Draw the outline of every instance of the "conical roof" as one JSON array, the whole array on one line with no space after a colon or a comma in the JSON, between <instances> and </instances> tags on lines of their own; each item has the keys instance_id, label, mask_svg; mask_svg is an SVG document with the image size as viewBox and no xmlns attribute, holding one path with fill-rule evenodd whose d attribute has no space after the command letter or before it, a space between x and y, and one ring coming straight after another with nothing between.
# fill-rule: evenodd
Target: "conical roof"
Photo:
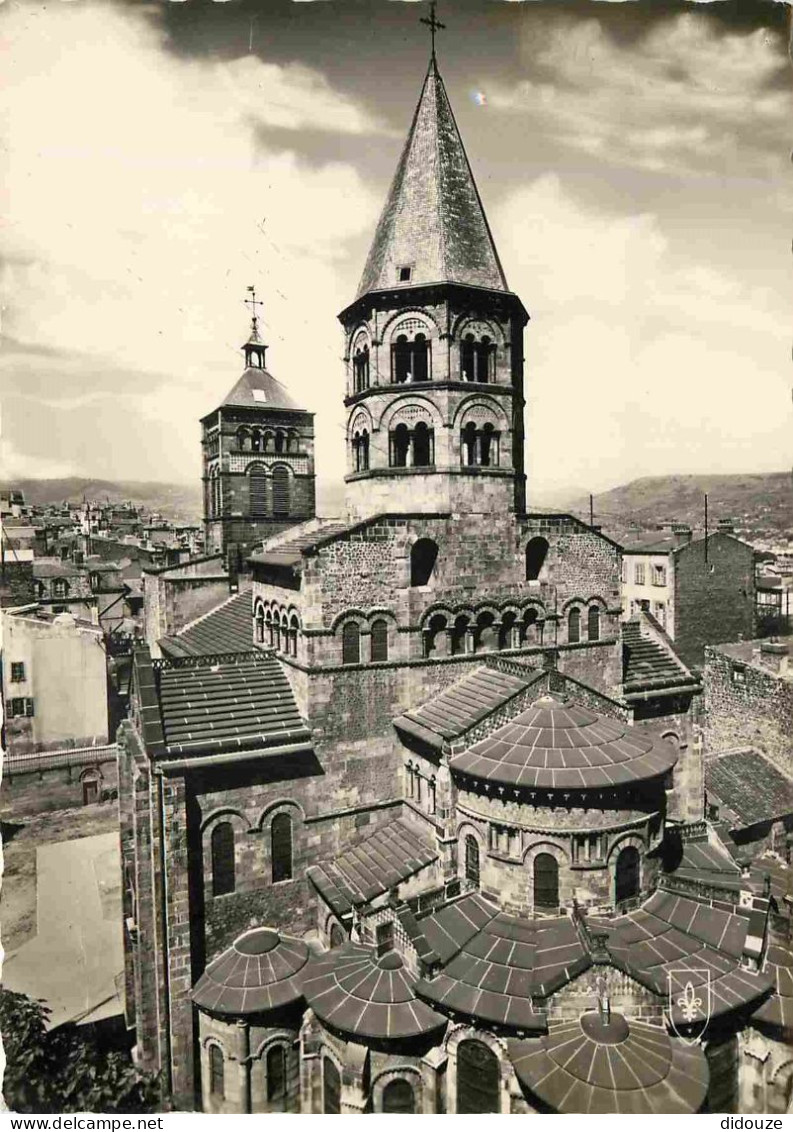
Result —
<instances>
[{"instance_id":1,"label":"conical roof","mask_svg":"<svg viewBox=\"0 0 793 1132\"><path fill-rule=\"evenodd\" d=\"M441 76L433 56L413 120L369 254L358 291L358 297L370 291L386 289L400 282L412 285L436 282L454 282L507 292L507 284ZM410 279L399 280L401 267L411 267Z\"/></svg>"},{"instance_id":2,"label":"conical roof","mask_svg":"<svg viewBox=\"0 0 793 1132\"><path fill-rule=\"evenodd\" d=\"M300 998L302 971L309 959L309 949L303 941L286 936L267 928L255 928L240 935L233 944L212 961L193 989L192 998L197 1005L215 1013L231 1015L244 1015L262 1013L292 1004Z\"/></svg>"}]
</instances>

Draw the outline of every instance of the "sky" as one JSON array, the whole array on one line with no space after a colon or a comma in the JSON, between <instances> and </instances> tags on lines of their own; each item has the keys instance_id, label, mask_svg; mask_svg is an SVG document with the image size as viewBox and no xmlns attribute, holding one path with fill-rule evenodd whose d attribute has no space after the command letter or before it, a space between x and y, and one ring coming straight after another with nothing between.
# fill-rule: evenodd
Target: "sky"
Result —
<instances>
[{"instance_id":1,"label":"sky","mask_svg":"<svg viewBox=\"0 0 793 1132\"><path fill-rule=\"evenodd\" d=\"M5 0L0 5L0 217L0 477L74 476L199 482L201 416L215 408L241 374L248 284L263 298L268 367L316 417L318 476L337 481L344 473L342 337L336 315L352 300L429 62L427 4L418 0L115 0ZM598 491L643 475L776 471L790 467L792 430L790 276L793 217L789 125L793 109L786 6L769 0L687 3L680 0L440 0L438 59L509 283L531 314L526 334L527 460L530 499L566 490Z\"/></svg>"}]
</instances>

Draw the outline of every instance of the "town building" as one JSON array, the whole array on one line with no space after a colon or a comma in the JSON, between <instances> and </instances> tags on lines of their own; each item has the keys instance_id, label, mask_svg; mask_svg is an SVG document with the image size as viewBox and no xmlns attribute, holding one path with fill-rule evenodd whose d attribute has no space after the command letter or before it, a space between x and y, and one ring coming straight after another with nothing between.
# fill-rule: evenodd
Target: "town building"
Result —
<instances>
[{"instance_id":1,"label":"town building","mask_svg":"<svg viewBox=\"0 0 793 1132\"><path fill-rule=\"evenodd\" d=\"M645 609L621 623L620 545L571 515L527 512L523 463L525 310L506 282L433 52L419 102L355 300L341 313L347 370L347 512L274 533L252 521L248 468L267 461L234 438L268 409L231 405L203 420L208 534L224 550L262 540L250 557L253 587L166 631L135 652L130 721L119 732L119 798L124 896L126 1004L140 1065L160 1074L177 1107L215 1112L757 1112L756 1035L782 1048L790 1022L792 958L765 884L745 874L704 819L700 752L691 731L690 709L701 685ZM733 549L715 538L707 553L695 542L683 571L720 578ZM791 1074L776 1062L777 1084L759 1077L770 1112L787 1106ZM263 366L246 387L271 389Z\"/></svg>"},{"instance_id":2,"label":"town building","mask_svg":"<svg viewBox=\"0 0 793 1132\"><path fill-rule=\"evenodd\" d=\"M299 407L282 384L265 367L267 347L260 338L256 313L257 303L254 293L249 301L253 311L251 330L243 349L245 370L217 409L202 418L205 547L208 555L219 551L239 567L252 548L268 536L315 515L314 429L313 414Z\"/></svg>"},{"instance_id":3,"label":"town building","mask_svg":"<svg viewBox=\"0 0 793 1132\"><path fill-rule=\"evenodd\" d=\"M705 645L754 638L756 613L754 549L725 530L695 537L689 528L681 528L671 533L658 536L653 534L621 539L622 557L621 585L623 618L627 620L640 609L650 614L672 640L681 658L690 668L702 668Z\"/></svg>"}]
</instances>

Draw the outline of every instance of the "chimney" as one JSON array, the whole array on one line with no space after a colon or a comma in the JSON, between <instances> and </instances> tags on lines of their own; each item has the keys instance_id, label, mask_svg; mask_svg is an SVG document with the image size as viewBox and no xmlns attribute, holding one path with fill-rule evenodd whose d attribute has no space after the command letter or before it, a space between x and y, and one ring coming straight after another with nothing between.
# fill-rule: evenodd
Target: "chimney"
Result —
<instances>
[{"instance_id":1,"label":"chimney","mask_svg":"<svg viewBox=\"0 0 793 1132\"><path fill-rule=\"evenodd\" d=\"M672 532L674 536L675 546L682 546L691 542L693 536L691 527L684 524L673 524L672 528Z\"/></svg>"}]
</instances>

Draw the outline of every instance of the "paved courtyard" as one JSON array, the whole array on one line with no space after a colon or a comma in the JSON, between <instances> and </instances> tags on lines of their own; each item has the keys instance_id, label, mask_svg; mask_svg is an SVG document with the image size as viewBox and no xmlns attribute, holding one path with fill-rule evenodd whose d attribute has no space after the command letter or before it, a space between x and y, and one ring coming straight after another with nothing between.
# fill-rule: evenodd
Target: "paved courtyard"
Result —
<instances>
[{"instance_id":1,"label":"paved courtyard","mask_svg":"<svg viewBox=\"0 0 793 1132\"><path fill-rule=\"evenodd\" d=\"M52 1013L48 1024L53 1027L68 1021L96 1021L123 1012L123 941L122 937L119 842L117 833L109 833L39 846L36 852L37 891L36 896L37 935L4 960L1 980L4 987L45 1001Z\"/></svg>"}]
</instances>

